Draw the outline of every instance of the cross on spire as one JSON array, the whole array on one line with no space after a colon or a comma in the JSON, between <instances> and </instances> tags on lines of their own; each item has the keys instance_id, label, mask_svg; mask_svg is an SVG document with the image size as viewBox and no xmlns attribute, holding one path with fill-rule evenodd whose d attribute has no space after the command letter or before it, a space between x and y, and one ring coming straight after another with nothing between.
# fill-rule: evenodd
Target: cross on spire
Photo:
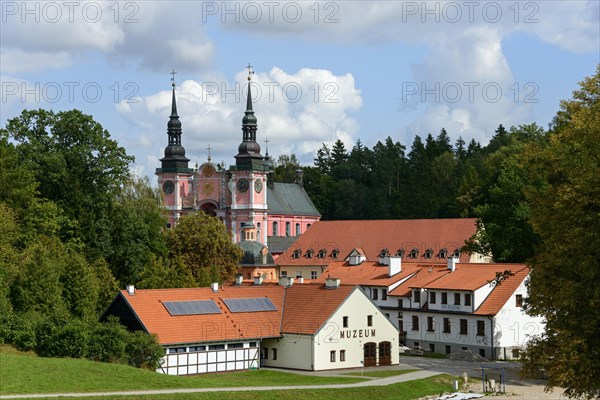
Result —
<instances>
[{"instance_id":1,"label":"cross on spire","mask_svg":"<svg viewBox=\"0 0 600 400\"><path fill-rule=\"evenodd\" d=\"M248 80L251 80L251 75L255 74L255 73L252 69L253 67L249 62L246 68L248 69Z\"/></svg>"},{"instance_id":2,"label":"cross on spire","mask_svg":"<svg viewBox=\"0 0 600 400\"><path fill-rule=\"evenodd\" d=\"M172 75L171 82L172 82L172 86L175 87L175 74L177 73L174 69L169 73Z\"/></svg>"},{"instance_id":3,"label":"cross on spire","mask_svg":"<svg viewBox=\"0 0 600 400\"><path fill-rule=\"evenodd\" d=\"M208 161L211 162L211 152L212 148L210 144L207 146L208 154Z\"/></svg>"},{"instance_id":4,"label":"cross on spire","mask_svg":"<svg viewBox=\"0 0 600 400\"><path fill-rule=\"evenodd\" d=\"M271 142L267 139L269 138L265 138L264 143L265 143L265 147L266 155L268 155L268 143Z\"/></svg>"}]
</instances>

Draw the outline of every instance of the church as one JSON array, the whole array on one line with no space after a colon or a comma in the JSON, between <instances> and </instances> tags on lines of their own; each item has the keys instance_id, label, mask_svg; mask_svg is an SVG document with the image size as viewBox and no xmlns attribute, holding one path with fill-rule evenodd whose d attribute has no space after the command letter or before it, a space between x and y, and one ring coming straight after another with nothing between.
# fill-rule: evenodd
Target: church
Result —
<instances>
[{"instance_id":1,"label":"church","mask_svg":"<svg viewBox=\"0 0 600 400\"><path fill-rule=\"evenodd\" d=\"M221 165L212 163L210 158L201 165L191 169L182 142L182 125L177 112L175 82L172 83L172 110L167 126L168 142L161 160L161 167L156 169L159 186L163 193L164 205L168 209L169 217L167 227L173 227L182 215L193 212L203 211L217 217L225 224L235 243L248 242L257 242L270 248L276 257L276 248L281 248L280 253L321 217L304 188L301 170L297 171L296 183L284 183L274 182L274 164L267 151L265 156L261 155L261 148L256 139L258 124L253 109L250 80L251 72L248 78L248 91L246 108L242 121L242 139L235 157L235 164L226 169Z\"/></svg>"}]
</instances>

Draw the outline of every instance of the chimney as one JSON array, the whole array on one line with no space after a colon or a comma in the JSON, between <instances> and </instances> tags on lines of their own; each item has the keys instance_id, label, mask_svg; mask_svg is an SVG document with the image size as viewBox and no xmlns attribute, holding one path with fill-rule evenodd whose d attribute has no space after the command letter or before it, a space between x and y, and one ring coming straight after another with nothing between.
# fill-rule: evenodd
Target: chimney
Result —
<instances>
[{"instance_id":1,"label":"chimney","mask_svg":"<svg viewBox=\"0 0 600 400\"><path fill-rule=\"evenodd\" d=\"M330 277L326 278L325 287L325 288L330 289L337 289L340 285L340 279L338 278L328 278Z\"/></svg>"},{"instance_id":2,"label":"chimney","mask_svg":"<svg viewBox=\"0 0 600 400\"><path fill-rule=\"evenodd\" d=\"M388 272L388 276L391 277L401 272L402 268L401 267L401 257L400 257L392 256L394 257L389 257Z\"/></svg>"},{"instance_id":3,"label":"chimney","mask_svg":"<svg viewBox=\"0 0 600 400\"><path fill-rule=\"evenodd\" d=\"M243 275L241 274L236 274L235 277L235 285L239 286L242 285L243 281Z\"/></svg>"},{"instance_id":4,"label":"chimney","mask_svg":"<svg viewBox=\"0 0 600 400\"><path fill-rule=\"evenodd\" d=\"M133 285L128 285L127 284L126 289L128 293L128 295L135 295L135 286Z\"/></svg>"},{"instance_id":5,"label":"chimney","mask_svg":"<svg viewBox=\"0 0 600 400\"><path fill-rule=\"evenodd\" d=\"M456 270L456 264L460 263L459 262L459 258L451 257L449 257L448 260L448 270L450 270L452 272Z\"/></svg>"},{"instance_id":6,"label":"chimney","mask_svg":"<svg viewBox=\"0 0 600 400\"><path fill-rule=\"evenodd\" d=\"M294 278L283 276L279 278L279 285L283 286L284 287L290 287L292 286L294 282Z\"/></svg>"},{"instance_id":7,"label":"chimney","mask_svg":"<svg viewBox=\"0 0 600 400\"><path fill-rule=\"evenodd\" d=\"M218 293L219 288L219 284L217 282L213 282L212 284L211 282L211 287L212 291L216 293L217 291Z\"/></svg>"},{"instance_id":8,"label":"chimney","mask_svg":"<svg viewBox=\"0 0 600 400\"><path fill-rule=\"evenodd\" d=\"M303 277L299 277L298 279L298 283L301 284L305 283L304 282L304 278Z\"/></svg>"},{"instance_id":9,"label":"chimney","mask_svg":"<svg viewBox=\"0 0 600 400\"><path fill-rule=\"evenodd\" d=\"M262 275L258 275L254 277L254 284L257 285L261 285L263 282L263 277Z\"/></svg>"},{"instance_id":10,"label":"chimney","mask_svg":"<svg viewBox=\"0 0 600 400\"><path fill-rule=\"evenodd\" d=\"M295 171L296 177L296 181L295 183L299 185L301 187L303 187L303 171L302 169L298 169Z\"/></svg>"},{"instance_id":11,"label":"chimney","mask_svg":"<svg viewBox=\"0 0 600 400\"><path fill-rule=\"evenodd\" d=\"M390 263L390 257L388 256L381 256L380 254L379 260L379 264L382 265L389 265Z\"/></svg>"}]
</instances>

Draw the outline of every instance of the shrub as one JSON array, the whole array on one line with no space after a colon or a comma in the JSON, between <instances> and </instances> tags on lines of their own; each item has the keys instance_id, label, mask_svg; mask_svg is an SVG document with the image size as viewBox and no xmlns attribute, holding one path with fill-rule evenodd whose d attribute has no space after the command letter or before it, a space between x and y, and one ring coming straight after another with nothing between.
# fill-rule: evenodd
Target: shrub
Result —
<instances>
[{"instance_id":1,"label":"shrub","mask_svg":"<svg viewBox=\"0 0 600 400\"><path fill-rule=\"evenodd\" d=\"M128 361L129 365L152 370L156 370L159 366L161 360L165 353L163 347L158 343L156 335L150 335L141 331L130 333L129 340L126 351L129 357Z\"/></svg>"}]
</instances>

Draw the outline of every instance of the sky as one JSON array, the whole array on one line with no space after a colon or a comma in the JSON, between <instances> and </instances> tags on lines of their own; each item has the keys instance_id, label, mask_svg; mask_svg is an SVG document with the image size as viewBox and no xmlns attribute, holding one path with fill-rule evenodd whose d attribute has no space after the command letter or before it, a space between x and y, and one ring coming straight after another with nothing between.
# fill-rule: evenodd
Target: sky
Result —
<instances>
[{"instance_id":1,"label":"sky","mask_svg":"<svg viewBox=\"0 0 600 400\"><path fill-rule=\"evenodd\" d=\"M500 123L507 127L534 122L546 128L559 108L560 100L569 99L583 77L592 75L600 61L600 4L597 0L491 1L269 1L0 1L0 127L24 109L80 110L94 117L135 160L130 170L153 181L167 142L166 126L171 108L171 71L175 71L177 103L183 131L182 142L193 165L211 160L231 166L242 138L241 123L246 103L248 64L252 65L252 93L258 124L257 138L264 154L266 145L271 156L294 153L303 165L311 165L317 149L341 139L349 149L359 140L369 148L389 137L409 148L415 136L436 135L445 127L453 142L460 138L487 143Z\"/></svg>"}]
</instances>

